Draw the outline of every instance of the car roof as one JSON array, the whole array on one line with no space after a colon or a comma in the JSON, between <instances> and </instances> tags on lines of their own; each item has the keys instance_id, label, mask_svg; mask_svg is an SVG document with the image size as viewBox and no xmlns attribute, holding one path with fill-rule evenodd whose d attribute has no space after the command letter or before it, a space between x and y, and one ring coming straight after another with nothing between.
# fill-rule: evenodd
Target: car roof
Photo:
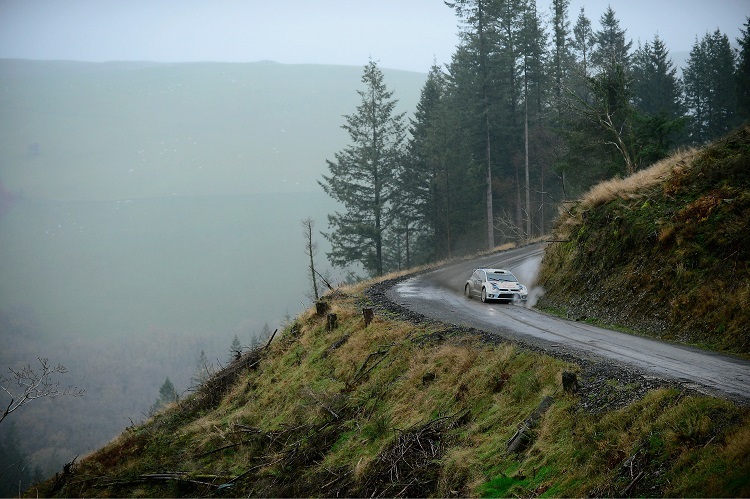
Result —
<instances>
[{"instance_id":1,"label":"car roof","mask_svg":"<svg viewBox=\"0 0 750 499\"><path fill-rule=\"evenodd\" d=\"M474 270L481 270L487 272L502 274L513 274L509 271L504 269L490 268L478 268Z\"/></svg>"}]
</instances>

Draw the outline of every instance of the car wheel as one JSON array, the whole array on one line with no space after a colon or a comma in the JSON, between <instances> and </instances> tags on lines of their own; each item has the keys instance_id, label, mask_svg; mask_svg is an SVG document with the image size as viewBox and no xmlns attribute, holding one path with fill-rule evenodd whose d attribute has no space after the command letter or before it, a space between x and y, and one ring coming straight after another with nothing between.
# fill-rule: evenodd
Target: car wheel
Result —
<instances>
[{"instance_id":1,"label":"car wheel","mask_svg":"<svg viewBox=\"0 0 750 499\"><path fill-rule=\"evenodd\" d=\"M486 292L485 288L482 288L481 295L481 301L485 303L487 302Z\"/></svg>"},{"instance_id":2,"label":"car wheel","mask_svg":"<svg viewBox=\"0 0 750 499\"><path fill-rule=\"evenodd\" d=\"M465 287L464 291L465 297L470 299L471 297L470 289L469 284L466 284Z\"/></svg>"}]
</instances>

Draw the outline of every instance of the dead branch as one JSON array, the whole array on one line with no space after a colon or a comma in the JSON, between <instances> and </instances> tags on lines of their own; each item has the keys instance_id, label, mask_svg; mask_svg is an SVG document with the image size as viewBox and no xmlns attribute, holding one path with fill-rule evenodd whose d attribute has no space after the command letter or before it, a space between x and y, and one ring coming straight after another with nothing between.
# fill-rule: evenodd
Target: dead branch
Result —
<instances>
[{"instance_id":1,"label":"dead branch","mask_svg":"<svg viewBox=\"0 0 750 499\"><path fill-rule=\"evenodd\" d=\"M165 472L161 473L143 474L131 479L123 480L111 480L99 483L94 486L100 488L105 487L129 485L151 481L177 481L183 483L187 483L215 488L221 487L213 482L204 481L203 479L223 479L223 477L216 475L198 475L193 477L187 472Z\"/></svg>"},{"instance_id":2,"label":"dead branch","mask_svg":"<svg viewBox=\"0 0 750 499\"><path fill-rule=\"evenodd\" d=\"M10 396L10 401L0 416L0 423L12 413L24 405L34 400L45 397L52 398L63 396L81 397L85 390L70 386L61 390L60 382L53 379L54 374L67 374L67 369L59 363L55 368L50 365L48 359L39 357L39 361L41 366L41 370L36 370L29 364L18 370L8 367L11 377L0 376L0 389Z\"/></svg>"},{"instance_id":3,"label":"dead branch","mask_svg":"<svg viewBox=\"0 0 750 499\"><path fill-rule=\"evenodd\" d=\"M368 355L368 356L358 370L352 380L352 384L356 382L360 377L365 375L372 371L385 357L385 356L393 345L391 343L386 350L379 350ZM376 356L382 356L378 361L365 372L363 372L369 361Z\"/></svg>"},{"instance_id":4,"label":"dead branch","mask_svg":"<svg viewBox=\"0 0 750 499\"><path fill-rule=\"evenodd\" d=\"M512 215L505 210L503 210L500 214L496 215L494 221L494 227L506 241L520 241L526 239L526 235L524 229L516 224Z\"/></svg>"},{"instance_id":5,"label":"dead branch","mask_svg":"<svg viewBox=\"0 0 750 499\"><path fill-rule=\"evenodd\" d=\"M316 270L315 271L315 272L324 282L329 289L329 290L334 291L335 288Z\"/></svg>"},{"instance_id":6,"label":"dead branch","mask_svg":"<svg viewBox=\"0 0 750 499\"><path fill-rule=\"evenodd\" d=\"M279 329L275 329L264 348L267 349L270 345L278 330Z\"/></svg>"},{"instance_id":7,"label":"dead branch","mask_svg":"<svg viewBox=\"0 0 750 499\"><path fill-rule=\"evenodd\" d=\"M247 442L236 442L238 443L229 444L209 451L198 454L193 456L194 459L197 459L232 448L240 446Z\"/></svg>"},{"instance_id":8,"label":"dead branch","mask_svg":"<svg viewBox=\"0 0 750 499\"><path fill-rule=\"evenodd\" d=\"M254 466L239 475L238 475L227 482L218 486L220 488L230 487L233 484L240 479L254 471L265 466L271 466L280 462L285 458L280 458L272 462L262 463Z\"/></svg>"},{"instance_id":9,"label":"dead branch","mask_svg":"<svg viewBox=\"0 0 750 499\"><path fill-rule=\"evenodd\" d=\"M445 434L460 425L467 412L463 412L433 419L425 423L418 423L404 430L400 430L397 438L380 456L375 462L365 488L371 490L373 497L423 496L428 486L436 480L436 464L446 448Z\"/></svg>"}]
</instances>

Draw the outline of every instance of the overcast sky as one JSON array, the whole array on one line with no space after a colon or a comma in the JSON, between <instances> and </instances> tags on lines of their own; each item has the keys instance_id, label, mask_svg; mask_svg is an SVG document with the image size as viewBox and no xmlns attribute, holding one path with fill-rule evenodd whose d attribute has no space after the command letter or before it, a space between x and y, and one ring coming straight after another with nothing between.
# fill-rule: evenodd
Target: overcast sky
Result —
<instances>
[{"instance_id":1,"label":"overcast sky","mask_svg":"<svg viewBox=\"0 0 750 499\"><path fill-rule=\"evenodd\" d=\"M371 57L382 67L427 72L434 59L440 64L448 63L458 42L457 17L441 0L0 0L0 58L19 58L92 61L135 60L168 62L201 61L249 62L265 60L287 63L334 64L364 66ZM610 4L633 43L651 41L657 32L671 52L689 51L696 39L718 28L728 35L733 45L750 12L750 0L571 0L570 16L572 26L582 5L597 30L599 17ZM552 0L539 0L539 12L548 12Z\"/></svg>"}]
</instances>

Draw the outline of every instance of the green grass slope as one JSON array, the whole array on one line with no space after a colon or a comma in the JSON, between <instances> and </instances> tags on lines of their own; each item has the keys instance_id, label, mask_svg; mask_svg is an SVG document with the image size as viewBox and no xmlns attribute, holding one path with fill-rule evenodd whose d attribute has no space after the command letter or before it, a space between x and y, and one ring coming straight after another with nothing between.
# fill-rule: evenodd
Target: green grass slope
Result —
<instances>
[{"instance_id":1,"label":"green grass slope","mask_svg":"<svg viewBox=\"0 0 750 499\"><path fill-rule=\"evenodd\" d=\"M644 386L645 380L617 373L605 377L590 366L572 364L505 343L489 342L467 332L438 325L406 323L378 308L374 322L365 326L360 308L370 302L361 288L329 295L330 310L338 316L337 326L329 329L326 318L310 310L302 314L270 343L242 355L195 392L141 425L132 426L105 447L66 467L57 476L26 491L28 496L78 496L153 497L202 496L325 497L516 496L750 496L750 411L726 401L700 396L664 386ZM540 415L517 452L509 452L507 444L522 422L550 395L553 404ZM563 371L578 372L581 391L572 395L559 388Z\"/></svg>"},{"instance_id":2,"label":"green grass slope","mask_svg":"<svg viewBox=\"0 0 750 499\"><path fill-rule=\"evenodd\" d=\"M539 280L546 293L538 305L572 318L590 320L610 325L619 325L638 333L748 356L750 351L750 128L746 126L701 150L683 152L627 179L612 181L595 187L560 218L554 242L546 251Z\"/></svg>"}]
</instances>

